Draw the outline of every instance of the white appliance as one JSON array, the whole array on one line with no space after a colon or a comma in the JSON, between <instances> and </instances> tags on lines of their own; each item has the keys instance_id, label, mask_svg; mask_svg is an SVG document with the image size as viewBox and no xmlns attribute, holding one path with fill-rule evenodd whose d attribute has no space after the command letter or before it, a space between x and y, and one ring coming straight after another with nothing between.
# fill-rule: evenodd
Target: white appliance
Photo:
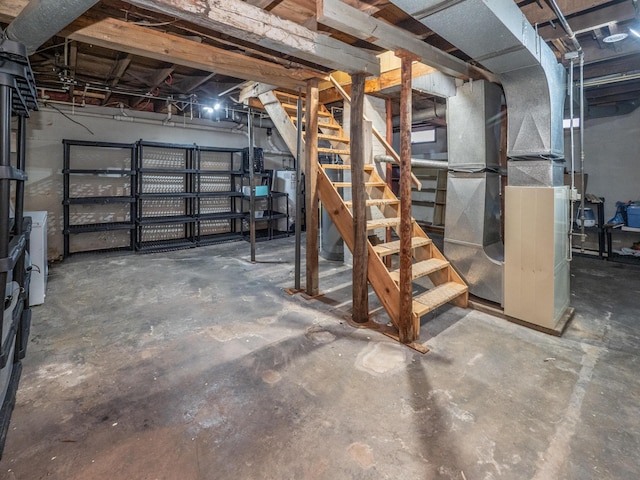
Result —
<instances>
[{"instance_id":1,"label":"white appliance","mask_svg":"<svg viewBox=\"0 0 640 480\"><path fill-rule=\"evenodd\" d=\"M29 292L29 306L44 304L45 299L48 270L47 257L47 211L24 211L24 217L28 216L32 218L32 229L30 237L30 248L29 253L32 265L32 269Z\"/></svg>"}]
</instances>

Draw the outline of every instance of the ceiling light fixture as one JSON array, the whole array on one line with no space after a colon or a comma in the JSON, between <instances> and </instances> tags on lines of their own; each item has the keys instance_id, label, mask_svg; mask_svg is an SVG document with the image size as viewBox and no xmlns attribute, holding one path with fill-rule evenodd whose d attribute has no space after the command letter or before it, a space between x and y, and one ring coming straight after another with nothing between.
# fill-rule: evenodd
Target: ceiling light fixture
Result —
<instances>
[{"instance_id":1,"label":"ceiling light fixture","mask_svg":"<svg viewBox=\"0 0 640 480\"><path fill-rule=\"evenodd\" d=\"M209 106L205 106L204 108L203 106L203 110L206 112L204 113L213 113L214 110L215 109Z\"/></svg>"},{"instance_id":2,"label":"ceiling light fixture","mask_svg":"<svg viewBox=\"0 0 640 480\"><path fill-rule=\"evenodd\" d=\"M634 36L638 38L640 38L640 32L632 28L628 28L629 32Z\"/></svg>"},{"instance_id":3,"label":"ceiling light fixture","mask_svg":"<svg viewBox=\"0 0 640 480\"><path fill-rule=\"evenodd\" d=\"M628 33L616 33L610 35L606 37L601 40L605 43L615 43L623 40L627 38L628 37Z\"/></svg>"},{"instance_id":4,"label":"ceiling light fixture","mask_svg":"<svg viewBox=\"0 0 640 480\"><path fill-rule=\"evenodd\" d=\"M213 109L215 110L219 110L221 106L222 105L218 102L217 101L214 105Z\"/></svg>"}]
</instances>

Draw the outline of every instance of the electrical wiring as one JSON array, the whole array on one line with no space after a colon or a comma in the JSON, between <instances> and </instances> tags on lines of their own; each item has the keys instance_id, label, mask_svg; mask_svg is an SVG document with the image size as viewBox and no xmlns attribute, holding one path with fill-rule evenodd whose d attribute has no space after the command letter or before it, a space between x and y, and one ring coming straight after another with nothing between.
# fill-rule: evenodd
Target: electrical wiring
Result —
<instances>
[{"instance_id":1,"label":"electrical wiring","mask_svg":"<svg viewBox=\"0 0 640 480\"><path fill-rule=\"evenodd\" d=\"M80 122L76 121L54 105L50 103L45 103L45 105L52 108L57 111L66 118L70 121L86 129L91 135L95 135L95 133L88 127Z\"/></svg>"}]
</instances>

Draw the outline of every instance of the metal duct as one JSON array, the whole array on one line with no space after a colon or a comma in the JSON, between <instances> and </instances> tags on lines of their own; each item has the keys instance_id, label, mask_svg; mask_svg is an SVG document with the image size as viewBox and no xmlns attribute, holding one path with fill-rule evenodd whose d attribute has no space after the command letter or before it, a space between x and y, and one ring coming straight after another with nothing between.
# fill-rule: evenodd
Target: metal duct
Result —
<instances>
[{"instance_id":1,"label":"metal duct","mask_svg":"<svg viewBox=\"0 0 640 480\"><path fill-rule=\"evenodd\" d=\"M456 2L437 0L393 0L392 2L487 68L500 76L509 109L508 142L508 157L535 157L540 156L562 158L564 154L562 119L564 99L564 68L558 64L550 48L541 40L515 3L511 0L465 0Z\"/></svg>"},{"instance_id":2,"label":"metal duct","mask_svg":"<svg viewBox=\"0 0 640 480\"><path fill-rule=\"evenodd\" d=\"M501 240L500 203L500 175L494 171L500 168L499 146L501 109L501 91L498 86L485 81L477 81L458 87L456 96L449 99L447 119L449 127L448 142L450 172L448 176L446 207L446 222L444 244L444 253L468 284L470 292L479 297L502 304L504 247Z\"/></svg>"},{"instance_id":3,"label":"metal duct","mask_svg":"<svg viewBox=\"0 0 640 480\"><path fill-rule=\"evenodd\" d=\"M98 2L98 0L67 0L63 1L51 0L31 0L7 28L5 34L9 39L23 43L26 47L29 55L33 54L40 46L67 26Z\"/></svg>"},{"instance_id":4,"label":"metal duct","mask_svg":"<svg viewBox=\"0 0 640 480\"><path fill-rule=\"evenodd\" d=\"M419 123L419 122L432 120L437 118L442 119L446 118L446 104L442 104L438 103L432 108L430 108L412 112L412 123ZM400 123L400 116L394 116L392 121L393 127L399 127Z\"/></svg>"},{"instance_id":5,"label":"metal duct","mask_svg":"<svg viewBox=\"0 0 640 480\"><path fill-rule=\"evenodd\" d=\"M503 86L508 110L507 155L511 160L509 166L509 183L550 187L562 184L557 173L560 162L551 161L564 159L564 135L562 124L565 89L565 70L556 60L548 46L541 40L513 0L391 0L394 4L413 16L433 31L499 76ZM503 250L499 235L499 222L496 214L499 210L498 195L499 177L488 170L492 162L497 162L495 145L485 126L491 117L486 106L489 95L480 101L469 94L478 82L473 82L466 90L459 89L456 97L449 98L449 161L452 169L478 173L450 173L447 196L447 224L445 232L445 253L469 284L471 293L493 301L503 301L503 264L500 260ZM460 108L452 115L452 107L467 99L474 107L466 112ZM568 283L568 277L558 276L553 286ZM520 264L520 258L512 260L512 272ZM565 259L555 258L561 264ZM561 220L557 231L562 230ZM463 135L454 140L453 135Z\"/></svg>"}]
</instances>

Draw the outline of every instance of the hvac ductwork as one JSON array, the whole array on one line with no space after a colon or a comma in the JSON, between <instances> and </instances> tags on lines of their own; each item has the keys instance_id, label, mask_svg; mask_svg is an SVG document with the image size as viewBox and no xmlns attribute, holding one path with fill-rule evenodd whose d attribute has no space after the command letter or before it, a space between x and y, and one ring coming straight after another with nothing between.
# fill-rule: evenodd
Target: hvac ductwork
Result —
<instances>
[{"instance_id":1,"label":"hvac ductwork","mask_svg":"<svg viewBox=\"0 0 640 480\"><path fill-rule=\"evenodd\" d=\"M507 154L511 158L551 157L560 158L564 156L562 121L562 112L564 101L564 68L558 64L552 52L536 33L513 0L465 0L456 2L437 0L392 0L396 5L419 20L435 32L500 77L509 109L508 142Z\"/></svg>"},{"instance_id":2,"label":"hvac ductwork","mask_svg":"<svg viewBox=\"0 0 640 480\"><path fill-rule=\"evenodd\" d=\"M40 46L67 26L98 2L98 0L66 0L62 1L50 0L31 0L7 28L5 33L8 38L26 45L29 55L33 54Z\"/></svg>"},{"instance_id":3,"label":"hvac ductwork","mask_svg":"<svg viewBox=\"0 0 640 480\"><path fill-rule=\"evenodd\" d=\"M470 292L479 297L501 304L503 300L503 270L504 250L501 238L500 205L500 176L497 172L500 166L499 146L502 92L498 86L485 81L479 81L458 86L456 95L448 100L448 129L449 172L447 185L446 222L444 249L447 257L467 282Z\"/></svg>"},{"instance_id":4,"label":"hvac ductwork","mask_svg":"<svg viewBox=\"0 0 640 480\"><path fill-rule=\"evenodd\" d=\"M507 153L509 159L509 188L550 187L562 185L561 169L564 156L564 140L562 124L565 89L565 72L547 45L541 40L513 0L391 0L395 4L499 77L503 87L508 111ZM486 127L492 123L492 114L487 106L494 102L487 91L476 97L472 92L479 82L473 82L465 89L458 89L457 95L449 100L448 125L450 172L447 197L447 225L445 233L445 253L470 285L470 292L483 298L504 303L507 311L502 280L504 267L501 258L503 247L499 237L498 207L499 178L491 169L497 162L497 143ZM552 300L555 306L568 305L564 286L568 285L568 268L556 268L557 275L551 274L556 295ZM522 259L514 258L510 272L517 272L512 280L524 289L529 274L536 284L542 276L524 266ZM561 212L557 211L554 229L559 240L565 234ZM472 109L459 109L456 104L469 100ZM555 260L558 266L567 262L556 250ZM514 241L524 246L526 240L515 234ZM553 245L544 245L548 251L554 252Z\"/></svg>"}]
</instances>

